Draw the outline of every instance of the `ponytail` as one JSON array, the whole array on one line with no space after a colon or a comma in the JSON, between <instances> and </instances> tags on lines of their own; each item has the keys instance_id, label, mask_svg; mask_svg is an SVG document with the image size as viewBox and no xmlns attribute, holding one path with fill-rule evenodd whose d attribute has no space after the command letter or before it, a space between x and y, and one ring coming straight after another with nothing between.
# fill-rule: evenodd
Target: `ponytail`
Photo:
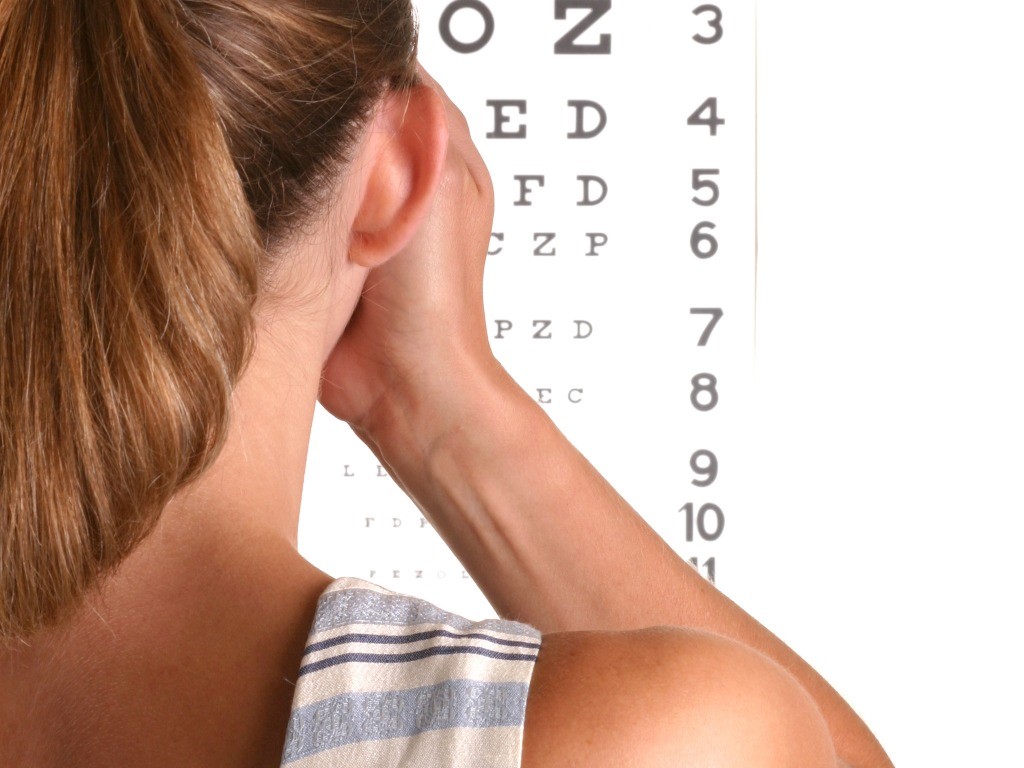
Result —
<instances>
[{"instance_id":1,"label":"ponytail","mask_svg":"<svg viewBox=\"0 0 1024 768\"><path fill-rule=\"evenodd\" d=\"M231 395L255 348L255 303L274 297L274 267L292 233L314 214L381 92L415 84L417 28L408 0L0 0L0 223L0 641L23 639L74 611L94 584L113 570L152 529L170 498L212 464L227 437Z\"/></svg>"},{"instance_id":2,"label":"ponytail","mask_svg":"<svg viewBox=\"0 0 1024 768\"><path fill-rule=\"evenodd\" d=\"M25 635L53 622L80 603L88 585L119 562L151 529L172 493L207 468L225 439L232 387L251 354L261 240L201 74L191 56L173 0L30 0L9 4L0 27L0 113L6 117L0 136L0 609L0 639Z\"/></svg>"}]
</instances>

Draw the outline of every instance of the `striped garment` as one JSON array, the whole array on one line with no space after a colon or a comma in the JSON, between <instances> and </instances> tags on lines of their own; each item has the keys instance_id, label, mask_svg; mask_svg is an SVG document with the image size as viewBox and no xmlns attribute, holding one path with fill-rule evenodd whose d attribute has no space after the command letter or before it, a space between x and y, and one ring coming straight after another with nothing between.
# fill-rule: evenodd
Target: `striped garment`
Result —
<instances>
[{"instance_id":1,"label":"striped garment","mask_svg":"<svg viewBox=\"0 0 1024 768\"><path fill-rule=\"evenodd\" d=\"M360 579L344 577L334 581L322 592L299 671L281 765L298 768L520 768L525 705L542 633L528 624L496 619L474 622L445 611L424 600L401 595Z\"/></svg>"}]
</instances>

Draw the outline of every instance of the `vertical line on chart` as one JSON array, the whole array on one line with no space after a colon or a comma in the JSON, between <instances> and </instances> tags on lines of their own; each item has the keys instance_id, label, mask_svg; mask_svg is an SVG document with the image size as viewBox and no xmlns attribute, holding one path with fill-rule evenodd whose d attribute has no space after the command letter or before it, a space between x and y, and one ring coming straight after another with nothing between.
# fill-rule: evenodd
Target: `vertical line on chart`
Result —
<instances>
[{"instance_id":1,"label":"vertical line on chart","mask_svg":"<svg viewBox=\"0 0 1024 768\"><path fill-rule=\"evenodd\" d=\"M759 143L758 138L758 27L757 0L754 0L754 263L753 347L755 363L756 365L758 302L759 217L758 195L759 191L758 174L759 163L758 152Z\"/></svg>"}]
</instances>

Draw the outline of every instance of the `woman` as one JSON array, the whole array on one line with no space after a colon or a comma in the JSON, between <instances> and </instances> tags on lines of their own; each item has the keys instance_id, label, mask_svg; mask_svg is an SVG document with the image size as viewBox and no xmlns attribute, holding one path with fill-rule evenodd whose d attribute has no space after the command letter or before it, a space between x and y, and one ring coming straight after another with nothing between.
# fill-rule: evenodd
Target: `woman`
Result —
<instances>
[{"instance_id":1,"label":"woman","mask_svg":"<svg viewBox=\"0 0 1024 768\"><path fill-rule=\"evenodd\" d=\"M484 324L481 278L494 207L490 179L457 108L415 62L416 29L406 0L9 0L0 4L0 111L7 119L0 149L0 402L0 571L4 600L0 607L0 765L53 766L499 765L504 766L891 766L864 723L812 668L676 556L570 444L492 356ZM505 620L481 625L446 615L438 623L477 667L430 667L450 676L501 674L512 664L528 695L505 721L355 739L301 751L304 702L361 692L385 666L377 657L352 661L365 677L315 677L327 614L357 594L379 607L404 600L366 583L333 579L296 552L297 519L311 423L316 401L355 430L441 533ZM419 601L395 641L409 643L432 607ZM388 690L408 691L424 667L397 665ZM363 621L360 643L388 638L383 621ZM533 651L514 654L464 648L487 642ZM331 734L364 728L341 715ZM473 739L492 728L494 742Z\"/></svg>"}]
</instances>

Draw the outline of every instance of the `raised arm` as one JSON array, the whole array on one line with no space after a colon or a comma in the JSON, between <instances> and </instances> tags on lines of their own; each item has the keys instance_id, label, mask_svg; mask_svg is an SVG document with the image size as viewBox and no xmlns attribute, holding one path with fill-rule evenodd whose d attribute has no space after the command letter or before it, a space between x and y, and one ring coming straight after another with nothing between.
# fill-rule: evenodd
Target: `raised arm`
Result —
<instances>
[{"instance_id":1,"label":"raised arm","mask_svg":"<svg viewBox=\"0 0 1024 768\"><path fill-rule=\"evenodd\" d=\"M430 407L396 397L382 400L360 436L429 519L501 615L530 623L547 633L571 630L628 630L662 625L698 629L732 639L760 652L787 670L808 692L825 718L839 758L855 768L881 768L892 763L867 726L830 684L788 646L717 589L677 555L565 437L542 408L495 362L450 369L429 399ZM625 428L619 437L630 439Z\"/></svg>"},{"instance_id":2,"label":"raised arm","mask_svg":"<svg viewBox=\"0 0 1024 768\"><path fill-rule=\"evenodd\" d=\"M688 628L718 635L753 650L794 678L822 713L838 756L856 768L879 768L892 764L868 728L832 687L800 657L680 559L559 431L541 407L518 386L492 354L485 324L482 289L484 264L493 217L493 190L487 169L471 140L465 118L436 84L423 72L429 91L418 90L401 112L413 117L401 123L385 122L376 128L396 137L388 146L402 149L389 155L392 172L378 175L380 184L394 179L397 197L444 165L431 210L406 247L373 269L351 320L325 364L319 402L334 415L347 421L436 528L502 615L530 623L549 634L579 630L628 631L657 626ZM376 230L355 240L354 250L390 238ZM546 669L559 669L538 661L542 680Z\"/></svg>"}]
</instances>

